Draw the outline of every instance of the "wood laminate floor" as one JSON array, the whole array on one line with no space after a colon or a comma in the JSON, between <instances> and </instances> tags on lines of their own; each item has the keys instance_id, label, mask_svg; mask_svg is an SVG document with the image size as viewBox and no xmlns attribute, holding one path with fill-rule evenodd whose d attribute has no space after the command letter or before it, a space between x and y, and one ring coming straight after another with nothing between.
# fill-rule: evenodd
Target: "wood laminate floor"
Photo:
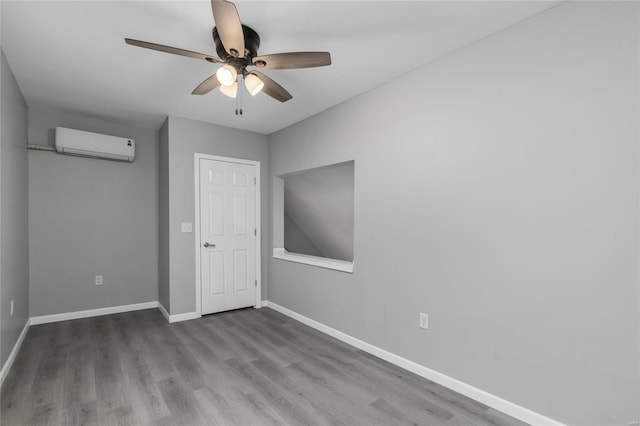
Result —
<instances>
[{"instance_id":1,"label":"wood laminate floor","mask_svg":"<svg viewBox=\"0 0 640 426\"><path fill-rule=\"evenodd\" d=\"M332 338L267 308L232 311L169 325L156 309L41 325L31 327L1 391L1 425L320 425L523 425L519 421Z\"/></svg>"}]
</instances>

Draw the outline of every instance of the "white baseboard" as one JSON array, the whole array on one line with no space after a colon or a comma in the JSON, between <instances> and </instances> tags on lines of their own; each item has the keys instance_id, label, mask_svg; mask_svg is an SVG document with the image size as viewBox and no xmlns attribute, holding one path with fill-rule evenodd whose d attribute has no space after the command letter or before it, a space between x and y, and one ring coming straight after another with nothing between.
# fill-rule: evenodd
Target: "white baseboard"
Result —
<instances>
[{"instance_id":1,"label":"white baseboard","mask_svg":"<svg viewBox=\"0 0 640 426\"><path fill-rule=\"evenodd\" d=\"M170 316L168 312L163 305L159 302L158 303L158 308L168 322L172 322L170 320Z\"/></svg>"},{"instance_id":2,"label":"white baseboard","mask_svg":"<svg viewBox=\"0 0 640 426\"><path fill-rule=\"evenodd\" d=\"M83 318L119 313L146 309L157 308L160 304L156 301L148 302L135 304L125 305L73 312L31 317L30 321L31 325L36 325Z\"/></svg>"},{"instance_id":3,"label":"white baseboard","mask_svg":"<svg viewBox=\"0 0 640 426\"><path fill-rule=\"evenodd\" d=\"M158 308L166 319L171 323L199 318L201 315L196 312L191 312L174 315L170 315L164 307L157 301L149 302L135 304L125 305L73 312L31 317L30 321L30 325L36 325L62 321L85 318L104 315L120 313L147 309Z\"/></svg>"},{"instance_id":4,"label":"white baseboard","mask_svg":"<svg viewBox=\"0 0 640 426\"><path fill-rule=\"evenodd\" d=\"M375 356L448 388L513 417L529 424L536 425L563 426L563 424L526 408L513 403L463 382L433 370L344 333L269 301L263 301L262 306L271 308L285 315Z\"/></svg>"},{"instance_id":5,"label":"white baseboard","mask_svg":"<svg viewBox=\"0 0 640 426\"><path fill-rule=\"evenodd\" d=\"M27 320L13 348L7 359L2 367L0 371L0 387L1 387L13 364L15 360L17 354L24 340L30 326L30 319Z\"/></svg>"},{"instance_id":6,"label":"white baseboard","mask_svg":"<svg viewBox=\"0 0 640 426\"><path fill-rule=\"evenodd\" d=\"M202 316L198 313L196 312L190 312L186 313L173 315L170 315L169 320L170 323L172 323L201 318L200 317Z\"/></svg>"},{"instance_id":7,"label":"white baseboard","mask_svg":"<svg viewBox=\"0 0 640 426\"><path fill-rule=\"evenodd\" d=\"M201 316L200 314L194 311L194 312L183 313L183 314L170 315L162 304L158 302L158 307L161 312L165 318L169 323L173 323L200 318Z\"/></svg>"}]
</instances>

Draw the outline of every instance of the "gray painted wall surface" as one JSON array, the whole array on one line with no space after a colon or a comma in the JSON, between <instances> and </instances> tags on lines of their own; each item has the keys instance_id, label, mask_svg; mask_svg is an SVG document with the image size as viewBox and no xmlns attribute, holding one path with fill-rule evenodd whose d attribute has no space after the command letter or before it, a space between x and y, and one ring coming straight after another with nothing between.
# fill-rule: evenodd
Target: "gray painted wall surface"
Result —
<instances>
[{"instance_id":1,"label":"gray painted wall surface","mask_svg":"<svg viewBox=\"0 0 640 426\"><path fill-rule=\"evenodd\" d=\"M0 221L1 246L0 251L0 302L2 306L0 310L0 366L4 365L29 317L29 265L27 212L28 208L27 185L27 106L3 52L1 52L1 81L0 96L1 100L0 169L0 204L1 208ZM14 299L14 316L10 317L10 302Z\"/></svg>"},{"instance_id":2,"label":"gray painted wall surface","mask_svg":"<svg viewBox=\"0 0 640 426\"><path fill-rule=\"evenodd\" d=\"M136 140L136 158L133 164L60 155L42 151L29 151L29 238L31 283L30 288L31 316L51 314L154 301L158 300L158 131L114 124L98 119L71 114L29 108L29 143L42 145L53 144L53 129L58 126L131 138ZM95 275L104 275L103 286L94 286Z\"/></svg>"},{"instance_id":3,"label":"gray painted wall surface","mask_svg":"<svg viewBox=\"0 0 640 426\"><path fill-rule=\"evenodd\" d=\"M307 235L285 211L283 218L284 224L284 247L287 251L321 257L326 257Z\"/></svg>"},{"instance_id":4,"label":"gray painted wall surface","mask_svg":"<svg viewBox=\"0 0 640 426\"><path fill-rule=\"evenodd\" d=\"M320 256L347 261L353 261L354 203L354 162L346 163L302 171L284 177L284 207L285 217L289 216L296 225L321 253ZM288 223L285 218L285 246L292 241L288 236L289 231L297 229L288 227ZM313 255L313 252L300 251L299 253Z\"/></svg>"},{"instance_id":5,"label":"gray painted wall surface","mask_svg":"<svg viewBox=\"0 0 640 426\"><path fill-rule=\"evenodd\" d=\"M639 419L639 206L638 3L569 2L459 51L388 84L269 137L272 176L355 158L355 269L353 275L270 258L269 299L310 318L542 414L570 424L625 424ZM430 314L430 330L418 328L418 313Z\"/></svg>"},{"instance_id":6,"label":"gray painted wall surface","mask_svg":"<svg viewBox=\"0 0 640 426\"><path fill-rule=\"evenodd\" d=\"M169 147L168 118L159 131L159 170L158 181L159 185L158 200L159 219L158 238L158 299L167 312L170 312L170 252L169 223L169 207L170 193L169 170Z\"/></svg>"},{"instance_id":7,"label":"gray painted wall surface","mask_svg":"<svg viewBox=\"0 0 640 426\"><path fill-rule=\"evenodd\" d=\"M269 219L268 202L269 204L268 177L269 165L267 139L264 135L176 117L168 117L169 145L169 174L170 196L169 230L170 246L170 281L171 315L195 311L195 233L181 233L180 222L193 222L195 232L194 163L194 153L200 153L260 161L261 165L261 224L264 236L262 240L262 278L263 298L265 295L269 249L267 234Z\"/></svg>"}]
</instances>

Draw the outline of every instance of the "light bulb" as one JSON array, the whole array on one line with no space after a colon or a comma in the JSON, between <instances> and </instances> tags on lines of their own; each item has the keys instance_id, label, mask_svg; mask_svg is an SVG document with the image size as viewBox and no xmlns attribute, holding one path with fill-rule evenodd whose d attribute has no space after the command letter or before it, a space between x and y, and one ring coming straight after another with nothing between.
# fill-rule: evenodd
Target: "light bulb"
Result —
<instances>
[{"instance_id":1,"label":"light bulb","mask_svg":"<svg viewBox=\"0 0 640 426\"><path fill-rule=\"evenodd\" d=\"M249 92L252 96L257 94L262 90L264 86L264 82L262 82L256 74L249 73L244 77L245 86Z\"/></svg>"},{"instance_id":2,"label":"light bulb","mask_svg":"<svg viewBox=\"0 0 640 426\"><path fill-rule=\"evenodd\" d=\"M228 86L220 86L220 91L224 94L229 97L234 98L236 97L238 88L238 85L235 81L232 85Z\"/></svg>"},{"instance_id":3,"label":"light bulb","mask_svg":"<svg viewBox=\"0 0 640 426\"><path fill-rule=\"evenodd\" d=\"M216 71L216 76L218 80L222 86L231 86L235 83L237 75L235 68L229 65L225 65L221 67Z\"/></svg>"}]
</instances>

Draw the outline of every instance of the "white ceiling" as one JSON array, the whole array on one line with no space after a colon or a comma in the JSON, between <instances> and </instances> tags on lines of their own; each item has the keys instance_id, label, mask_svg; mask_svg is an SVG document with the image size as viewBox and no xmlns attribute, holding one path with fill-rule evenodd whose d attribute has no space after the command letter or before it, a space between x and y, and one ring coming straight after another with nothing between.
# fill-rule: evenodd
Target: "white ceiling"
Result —
<instances>
[{"instance_id":1,"label":"white ceiling","mask_svg":"<svg viewBox=\"0 0 640 426\"><path fill-rule=\"evenodd\" d=\"M190 95L191 91L218 68L216 64L126 45L122 39L128 37L216 55L211 33L214 24L209 1L3 1L1 5L2 47L29 106L73 112L144 127L159 128L168 114L268 134L336 105L455 50L503 29L555 5L559 1L439 1L235 1L241 20L261 35L260 54L294 51L330 51L333 62L332 66L313 69L264 71L292 93L294 99L283 104L263 94L252 97L245 92L243 99L244 116L234 115L235 101L215 91L203 96Z\"/></svg>"}]
</instances>

